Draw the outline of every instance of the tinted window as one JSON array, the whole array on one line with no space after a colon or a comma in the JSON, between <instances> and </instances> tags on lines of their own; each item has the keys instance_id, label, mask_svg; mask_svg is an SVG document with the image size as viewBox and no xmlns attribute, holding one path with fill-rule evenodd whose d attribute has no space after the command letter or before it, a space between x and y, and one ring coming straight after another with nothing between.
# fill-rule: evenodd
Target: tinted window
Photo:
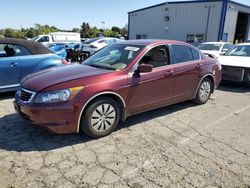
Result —
<instances>
[{"instance_id":1,"label":"tinted window","mask_svg":"<svg viewBox=\"0 0 250 188\"><path fill-rule=\"evenodd\" d=\"M200 59L200 55L199 51L193 48L191 48L192 53L193 57L193 60L199 60Z\"/></svg>"},{"instance_id":2,"label":"tinted window","mask_svg":"<svg viewBox=\"0 0 250 188\"><path fill-rule=\"evenodd\" d=\"M193 55L190 48L186 46L180 45L172 45L173 53L175 59L175 63L179 63L183 62L192 61L193 59Z\"/></svg>"},{"instance_id":3,"label":"tinted window","mask_svg":"<svg viewBox=\"0 0 250 188\"><path fill-rule=\"evenodd\" d=\"M22 46L17 45L16 44L15 49L16 56L20 56L31 55L30 51L29 51L25 48Z\"/></svg>"}]
</instances>

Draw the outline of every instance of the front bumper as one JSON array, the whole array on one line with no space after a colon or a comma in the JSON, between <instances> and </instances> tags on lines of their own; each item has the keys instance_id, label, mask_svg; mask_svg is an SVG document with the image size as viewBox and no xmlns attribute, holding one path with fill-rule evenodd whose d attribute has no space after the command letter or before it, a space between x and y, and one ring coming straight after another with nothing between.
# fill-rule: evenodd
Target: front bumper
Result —
<instances>
[{"instance_id":1,"label":"front bumper","mask_svg":"<svg viewBox=\"0 0 250 188\"><path fill-rule=\"evenodd\" d=\"M79 109L78 107L70 104L71 103L66 102L54 104L40 104L24 103L17 97L16 97L14 102L14 107L17 113L27 120L31 122L32 124L37 125L40 127L44 128L53 133L59 134L68 133L72 133L77 132L78 113Z\"/></svg>"},{"instance_id":2,"label":"front bumper","mask_svg":"<svg viewBox=\"0 0 250 188\"><path fill-rule=\"evenodd\" d=\"M222 65L222 80L225 81L240 83L243 83L250 84L250 68L239 67L227 66Z\"/></svg>"}]
</instances>

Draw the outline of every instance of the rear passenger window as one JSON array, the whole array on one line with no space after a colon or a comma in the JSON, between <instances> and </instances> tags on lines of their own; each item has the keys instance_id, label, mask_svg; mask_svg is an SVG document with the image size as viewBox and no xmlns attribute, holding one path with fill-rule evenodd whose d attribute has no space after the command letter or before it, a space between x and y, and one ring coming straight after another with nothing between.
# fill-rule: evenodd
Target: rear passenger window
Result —
<instances>
[{"instance_id":1,"label":"rear passenger window","mask_svg":"<svg viewBox=\"0 0 250 188\"><path fill-rule=\"evenodd\" d=\"M31 52L24 47L19 45L14 46L16 47L15 50L15 52L16 56L20 56L31 55Z\"/></svg>"},{"instance_id":2,"label":"rear passenger window","mask_svg":"<svg viewBox=\"0 0 250 188\"><path fill-rule=\"evenodd\" d=\"M192 53L193 57L193 60L199 60L200 59L200 55L199 51L193 48L191 48Z\"/></svg>"},{"instance_id":3,"label":"rear passenger window","mask_svg":"<svg viewBox=\"0 0 250 188\"><path fill-rule=\"evenodd\" d=\"M179 63L191 61L193 60L193 55L191 51L191 48L187 46L179 45L171 45L172 47L174 57L175 61L174 61L176 64Z\"/></svg>"}]
</instances>

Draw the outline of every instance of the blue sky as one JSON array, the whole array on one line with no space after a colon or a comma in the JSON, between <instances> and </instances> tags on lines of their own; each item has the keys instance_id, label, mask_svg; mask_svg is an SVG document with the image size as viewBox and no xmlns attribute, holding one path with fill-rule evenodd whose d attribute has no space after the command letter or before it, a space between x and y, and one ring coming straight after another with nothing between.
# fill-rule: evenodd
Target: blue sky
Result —
<instances>
[{"instance_id":1,"label":"blue sky","mask_svg":"<svg viewBox=\"0 0 250 188\"><path fill-rule=\"evenodd\" d=\"M0 0L1 13L0 16L0 29L3 29L9 27L17 29L31 27L36 23L52 25L62 29L71 29L74 27L80 27L82 22L88 22L92 26L96 26L99 28L103 27L102 21L105 21L105 27L109 28L113 26L123 27L127 23L128 19L127 12L138 9L157 4L165 2L164 0L44 0L40 1L30 0L12 0L10 1ZM234 1L245 4L250 6L250 0L236 0ZM169 2L174 0L169 0Z\"/></svg>"}]
</instances>

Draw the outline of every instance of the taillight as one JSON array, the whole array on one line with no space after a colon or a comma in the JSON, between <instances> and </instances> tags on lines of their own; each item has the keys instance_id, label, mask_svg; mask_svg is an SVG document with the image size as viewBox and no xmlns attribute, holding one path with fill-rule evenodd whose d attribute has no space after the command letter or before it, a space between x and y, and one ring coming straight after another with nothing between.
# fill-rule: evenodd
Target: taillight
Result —
<instances>
[{"instance_id":1,"label":"taillight","mask_svg":"<svg viewBox=\"0 0 250 188\"><path fill-rule=\"evenodd\" d=\"M90 48L98 48L96 46L92 45L90 45Z\"/></svg>"},{"instance_id":2,"label":"taillight","mask_svg":"<svg viewBox=\"0 0 250 188\"><path fill-rule=\"evenodd\" d=\"M61 62L62 60L62 64L67 65L65 64L69 64L66 60L62 59Z\"/></svg>"}]
</instances>

